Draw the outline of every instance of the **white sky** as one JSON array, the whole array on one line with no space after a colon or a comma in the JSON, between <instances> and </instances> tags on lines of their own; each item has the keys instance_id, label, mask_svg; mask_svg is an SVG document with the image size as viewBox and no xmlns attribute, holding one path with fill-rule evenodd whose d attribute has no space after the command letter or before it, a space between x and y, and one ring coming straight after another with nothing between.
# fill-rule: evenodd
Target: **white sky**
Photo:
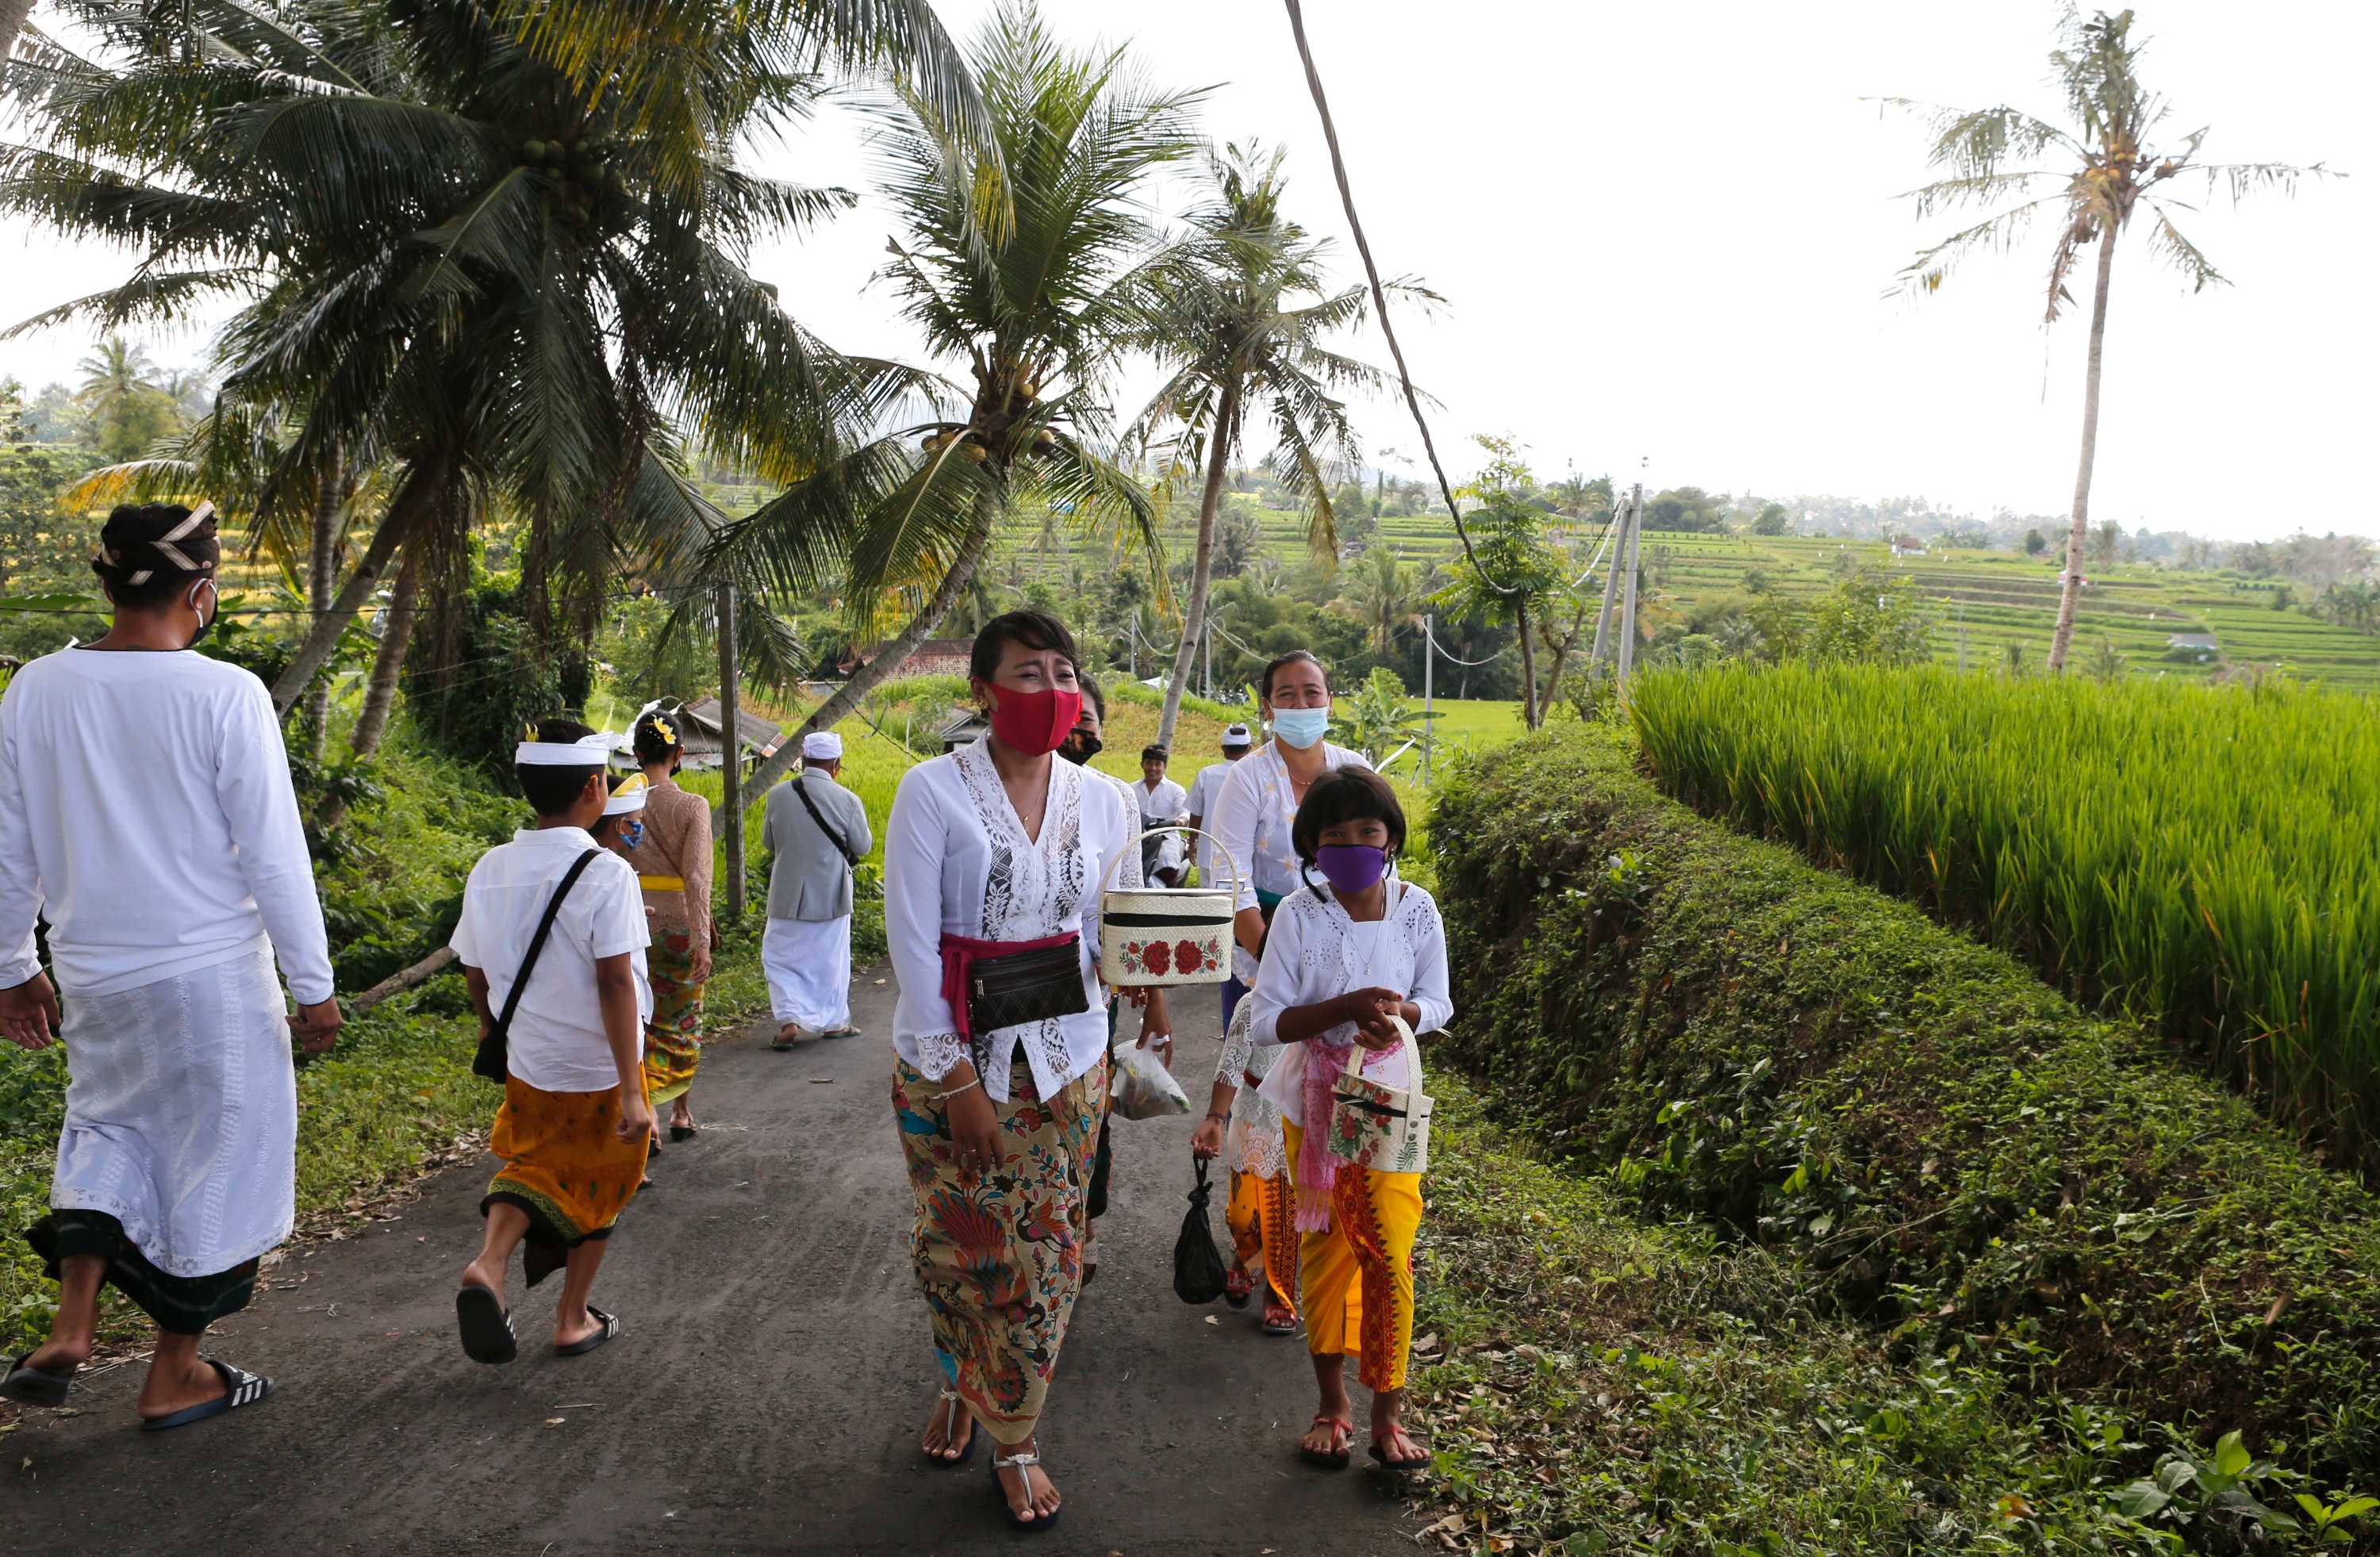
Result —
<instances>
[{"instance_id":1,"label":"white sky","mask_svg":"<svg viewBox=\"0 0 2380 1557\"><path fill-rule=\"evenodd\" d=\"M2029 0L1947 8L1854 0L1621 7L1498 0L1307 0L1307 21L1375 253L1387 272L1418 273L1450 298L1443 318L1399 317L1415 378L1444 403L1432 428L1460 477L1475 430L1515 432L1547 478L1569 465L1653 484L1876 498L1919 493L1969 511L2065 512L2074 478L2085 316L2038 329L2047 229L2010 256L1976 262L1923 305L1883 296L1899 266L1948 223L1920 225L1892 196L1924 180L1922 131L1860 98L1888 93L1973 107L2005 99L2055 117L2045 78L2056 7ZM2322 161L2356 174L2232 209L2219 197L2184 228L2237 284L2194 296L2130 234L2116 263L2094 516L2236 537L2376 526L2363 479L2380 300L2362 274L2380 241L2380 125L2368 111L2369 62L2380 55L2380 7L2308 0L2151 0L2135 27L2153 40L2144 73L2175 104L2172 139L2208 123L2213 160ZM1129 37L1146 68L1169 84L1220 83L1204 116L1211 134L1288 143L1293 215L1339 238L1344 274L1358 275L1282 9L1274 0L1042 0L1067 37ZM821 234L757 262L797 315L844 349L910 355L888 294L866 288L890 225L872 201ZM67 247L15 222L0 227L0 313L16 320L122 272L120 256ZM869 168L853 115L832 113L764 162L787 176L862 187ZM0 368L36 385L67 375L86 344L73 332L0 344ZM1381 402L1360 418L1373 448L1420 452L1400 404ZM994 0L940 0L945 24L965 39ZM203 343L188 337L156 348L167 364L197 358ZM1354 349L1386 365L1377 334Z\"/></svg>"}]
</instances>

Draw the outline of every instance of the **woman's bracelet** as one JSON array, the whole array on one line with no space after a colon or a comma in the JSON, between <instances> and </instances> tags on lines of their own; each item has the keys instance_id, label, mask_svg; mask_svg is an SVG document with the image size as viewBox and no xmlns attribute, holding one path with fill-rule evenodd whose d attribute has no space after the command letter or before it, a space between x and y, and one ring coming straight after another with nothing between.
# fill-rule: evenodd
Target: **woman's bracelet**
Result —
<instances>
[{"instance_id":1,"label":"woman's bracelet","mask_svg":"<svg viewBox=\"0 0 2380 1557\"><path fill-rule=\"evenodd\" d=\"M982 1085L982 1078L979 1076L960 1086L936 1095L932 1101L937 1104L942 1104L973 1089Z\"/></svg>"},{"instance_id":2,"label":"woman's bracelet","mask_svg":"<svg viewBox=\"0 0 2380 1557\"><path fill-rule=\"evenodd\" d=\"M1211 1109L1207 1112L1206 1118L1229 1122L1230 1116L1229 1112L1219 1112Z\"/></svg>"}]
</instances>

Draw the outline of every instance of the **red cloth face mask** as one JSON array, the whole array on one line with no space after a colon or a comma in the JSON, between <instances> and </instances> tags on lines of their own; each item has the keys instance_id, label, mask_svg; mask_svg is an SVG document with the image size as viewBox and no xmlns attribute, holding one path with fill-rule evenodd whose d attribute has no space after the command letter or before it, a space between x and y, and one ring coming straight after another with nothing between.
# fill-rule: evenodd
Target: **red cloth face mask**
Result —
<instances>
[{"instance_id":1,"label":"red cloth face mask","mask_svg":"<svg viewBox=\"0 0 2380 1557\"><path fill-rule=\"evenodd\" d=\"M1005 687L994 688L997 704L990 718L990 729L1002 743L1024 754L1037 756L1055 752L1072 731L1081 713L1082 696L1077 689L1051 688L1035 692L1023 692Z\"/></svg>"}]
</instances>

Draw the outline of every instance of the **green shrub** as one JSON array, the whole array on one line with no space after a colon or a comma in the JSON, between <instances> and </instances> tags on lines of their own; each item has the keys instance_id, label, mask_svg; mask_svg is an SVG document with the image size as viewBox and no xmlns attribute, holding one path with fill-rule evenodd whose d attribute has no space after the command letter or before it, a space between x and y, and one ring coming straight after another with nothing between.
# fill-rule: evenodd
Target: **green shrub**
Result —
<instances>
[{"instance_id":1,"label":"green shrub","mask_svg":"<svg viewBox=\"0 0 2380 1557\"><path fill-rule=\"evenodd\" d=\"M1654 790L1624 738L1593 728L1540 735L1488 754L1444 784L1433 830L1462 1018L1445 1045L1562 1148L1610 1164L1617 1182L1654 1209L1703 1215L1805 1261L1833 1303L1882 1324L1912 1353L1988 1359L2036 1384L2140 1417L2244 1430L2265 1451L2367 1476L2380 1461L2380 1217L2373 1195L2315 1165L2246 1104L2208 1080L2177 1072L2157 1039L2133 1026L2086 1017L2013 961L1866 887L1698 816Z\"/></svg>"},{"instance_id":2,"label":"green shrub","mask_svg":"<svg viewBox=\"0 0 2380 1557\"><path fill-rule=\"evenodd\" d=\"M2352 1529L2371 1512L2352 1496L2252 1454L2248 1442L2160 1431L2087 1404L2029 1394L2023 1381L1977 1359L1907 1355L1886 1334L1809 1310L1806 1272L1789 1249L1726 1246L1705 1227L1645 1225L1628 1217L1610 1186L1533 1159L1531 1141L1484 1120L1476 1092L1443 1069L1437 1071L1429 1206L1417 1252L1417 1364L1410 1389L1438 1458L1427 1503L1449 1506L1428 1533L1463 1539L1463 1550L1566 1553L1674 1551L1787 1557L1899 1557L1916 1552L2171 1553L2180 1531L2200 1552L2318 1551L2317 1509Z\"/></svg>"}]
</instances>

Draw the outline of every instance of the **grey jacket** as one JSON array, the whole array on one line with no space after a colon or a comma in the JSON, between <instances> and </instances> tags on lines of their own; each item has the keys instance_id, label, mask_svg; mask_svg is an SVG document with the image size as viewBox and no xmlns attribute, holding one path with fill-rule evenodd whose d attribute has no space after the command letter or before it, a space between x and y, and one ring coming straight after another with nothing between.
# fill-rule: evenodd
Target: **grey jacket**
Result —
<instances>
[{"instance_id":1,"label":"grey jacket","mask_svg":"<svg viewBox=\"0 0 2380 1557\"><path fill-rule=\"evenodd\" d=\"M765 808L764 837L773 860L769 896L769 918L817 922L844 917L853 911L852 873L843 855L811 818L794 785L804 784L818 809L864 859L874 844L864 803L820 770L805 770L769 793Z\"/></svg>"}]
</instances>

